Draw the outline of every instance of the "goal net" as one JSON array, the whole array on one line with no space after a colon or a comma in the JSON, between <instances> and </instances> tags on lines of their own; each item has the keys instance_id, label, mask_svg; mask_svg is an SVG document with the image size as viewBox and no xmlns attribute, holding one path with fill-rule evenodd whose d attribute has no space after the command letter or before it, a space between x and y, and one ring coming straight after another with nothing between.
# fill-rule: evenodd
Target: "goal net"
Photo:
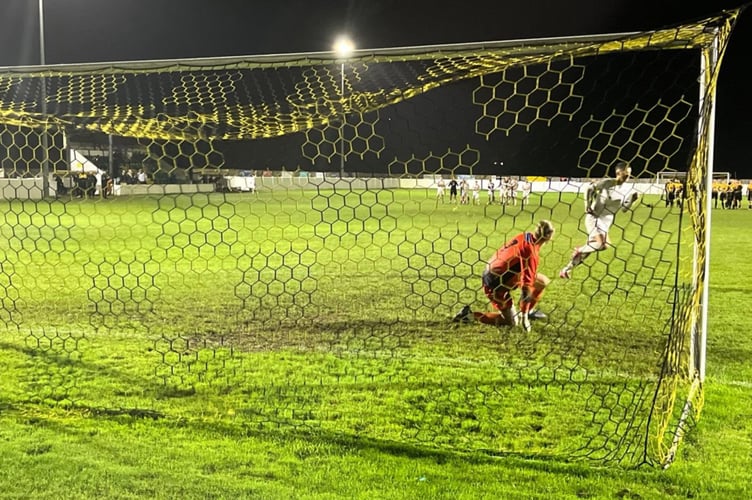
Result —
<instances>
[{"instance_id":1,"label":"goal net","mask_svg":"<svg viewBox=\"0 0 752 500\"><path fill-rule=\"evenodd\" d=\"M704 369L708 265L707 248L714 94L722 55L739 11L730 11L700 21L643 33L357 51L345 60L328 53L12 68L0 70L0 145L2 200L0 255L3 391L14 406L95 408L193 422L365 438L438 448L632 465L670 463L683 434L700 415ZM487 261L500 246L545 218L556 227L554 241L542 248L539 272L552 278L537 308L545 314L529 330L450 321L462 306L491 311L480 280ZM612 175L617 161L628 161L634 177L618 188L642 196L630 210L617 214L609 235L613 246L588 257L567 280L558 277L573 250L586 242L583 194L590 182ZM652 185L668 171L686 172L683 206L663 208Z\"/></svg>"}]
</instances>

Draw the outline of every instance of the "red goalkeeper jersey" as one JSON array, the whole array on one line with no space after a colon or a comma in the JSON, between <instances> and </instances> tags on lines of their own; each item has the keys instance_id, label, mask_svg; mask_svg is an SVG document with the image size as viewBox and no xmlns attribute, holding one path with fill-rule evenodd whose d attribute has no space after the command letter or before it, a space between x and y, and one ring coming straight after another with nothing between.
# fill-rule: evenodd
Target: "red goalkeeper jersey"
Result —
<instances>
[{"instance_id":1,"label":"red goalkeeper jersey","mask_svg":"<svg viewBox=\"0 0 752 500\"><path fill-rule=\"evenodd\" d=\"M534 244L534 233L525 232L516 236L499 249L489 261L487 265L487 270L496 275L501 276L507 273L515 273L518 277L518 283L521 288L532 288L534 284L539 263L539 251L540 247Z\"/></svg>"}]
</instances>

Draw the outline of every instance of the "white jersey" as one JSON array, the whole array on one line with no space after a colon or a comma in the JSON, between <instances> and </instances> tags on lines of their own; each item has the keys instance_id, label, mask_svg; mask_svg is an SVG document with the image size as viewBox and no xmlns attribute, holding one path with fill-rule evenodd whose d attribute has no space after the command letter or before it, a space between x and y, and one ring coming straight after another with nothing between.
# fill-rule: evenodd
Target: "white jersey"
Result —
<instances>
[{"instance_id":1,"label":"white jersey","mask_svg":"<svg viewBox=\"0 0 752 500\"><path fill-rule=\"evenodd\" d=\"M598 218L609 215L614 215L619 209L628 210L633 201L618 190L618 185L615 179L605 179L588 185L585 196L586 211L594 216Z\"/></svg>"}]
</instances>

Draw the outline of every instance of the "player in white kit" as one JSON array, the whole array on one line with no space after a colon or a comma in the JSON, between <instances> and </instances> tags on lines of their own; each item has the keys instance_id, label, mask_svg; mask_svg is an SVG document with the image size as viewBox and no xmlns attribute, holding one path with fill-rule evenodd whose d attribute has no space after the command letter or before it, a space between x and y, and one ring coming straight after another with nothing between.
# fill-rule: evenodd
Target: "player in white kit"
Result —
<instances>
[{"instance_id":1,"label":"player in white kit","mask_svg":"<svg viewBox=\"0 0 752 500\"><path fill-rule=\"evenodd\" d=\"M625 161L618 161L615 168L615 178L607 178L590 184L587 188L585 194L585 224L588 235L588 239L585 244L575 249L571 260L560 272L560 278L570 279L573 268L579 265L592 253L604 250L610 246L608 232L614 221L615 215L619 210L625 211L629 210L638 198L638 193L634 192L627 196L619 191L618 187L625 183L631 175L631 168Z\"/></svg>"}]
</instances>

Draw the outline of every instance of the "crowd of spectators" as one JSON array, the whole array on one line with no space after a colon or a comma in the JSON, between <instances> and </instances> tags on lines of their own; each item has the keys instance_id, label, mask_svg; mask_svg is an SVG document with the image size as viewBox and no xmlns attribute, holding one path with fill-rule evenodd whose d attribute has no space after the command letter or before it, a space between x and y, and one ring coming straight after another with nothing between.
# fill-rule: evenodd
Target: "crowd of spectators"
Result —
<instances>
[{"instance_id":1,"label":"crowd of spectators","mask_svg":"<svg viewBox=\"0 0 752 500\"><path fill-rule=\"evenodd\" d=\"M144 169L142 168L137 171L137 172L132 169L128 169L122 173L120 180L121 183L130 185L137 184L147 184L147 175Z\"/></svg>"}]
</instances>

